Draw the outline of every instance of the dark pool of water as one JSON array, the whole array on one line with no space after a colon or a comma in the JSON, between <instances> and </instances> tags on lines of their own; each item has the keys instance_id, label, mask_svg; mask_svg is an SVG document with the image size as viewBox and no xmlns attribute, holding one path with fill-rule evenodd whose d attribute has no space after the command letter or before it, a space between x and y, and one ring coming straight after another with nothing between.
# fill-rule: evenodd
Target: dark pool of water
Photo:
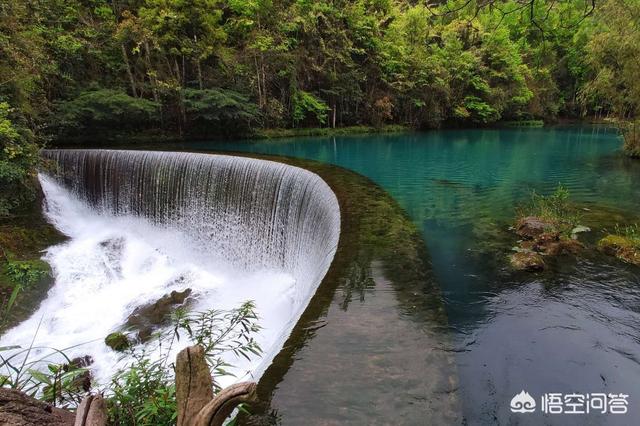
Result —
<instances>
[{"instance_id":1,"label":"dark pool of water","mask_svg":"<svg viewBox=\"0 0 640 426\"><path fill-rule=\"evenodd\" d=\"M569 189L572 199L590 210L608 209L596 222L600 227L587 238L591 242L617 221L640 219L634 216L640 203L640 164L624 158L620 152L621 141L613 131L594 127L571 128L449 131L410 134L284 139L266 142L198 143L190 146L194 149L228 150L300 157L339 165L367 176L388 191L420 227L432 258L434 273L444 296L459 379L459 396L463 421L469 424L540 424L638 424L640 420L640 270L591 252L578 260L565 259L545 274L516 274L509 270L506 259L509 244L516 240L506 231L518 204L527 201L532 190L548 194L560 183ZM511 414L508 401L523 388L538 399L544 393L629 393L629 413L625 415L571 415ZM406 352L419 354L420 342L413 336ZM295 386L281 392L295 399Z\"/></svg>"}]
</instances>

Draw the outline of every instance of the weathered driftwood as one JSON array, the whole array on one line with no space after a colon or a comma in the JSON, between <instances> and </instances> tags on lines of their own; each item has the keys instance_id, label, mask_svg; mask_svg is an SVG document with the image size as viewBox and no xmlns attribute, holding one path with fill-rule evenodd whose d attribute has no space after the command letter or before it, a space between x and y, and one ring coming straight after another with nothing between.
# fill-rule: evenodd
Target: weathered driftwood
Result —
<instances>
[{"instance_id":1,"label":"weathered driftwood","mask_svg":"<svg viewBox=\"0 0 640 426\"><path fill-rule=\"evenodd\" d=\"M84 398L77 410L75 420L74 426L106 426L108 417L104 398L100 395L89 395Z\"/></svg>"},{"instance_id":2,"label":"weathered driftwood","mask_svg":"<svg viewBox=\"0 0 640 426\"><path fill-rule=\"evenodd\" d=\"M213 397L213 385L209 369L205 359L204 349L200 346L196 345L184 349L178 354L176 364L177 426L221 426L226 419L239 404L253 400L255 396L256 384L249 382L239 383L226 388Z\"/></svg>"}]
</instances>

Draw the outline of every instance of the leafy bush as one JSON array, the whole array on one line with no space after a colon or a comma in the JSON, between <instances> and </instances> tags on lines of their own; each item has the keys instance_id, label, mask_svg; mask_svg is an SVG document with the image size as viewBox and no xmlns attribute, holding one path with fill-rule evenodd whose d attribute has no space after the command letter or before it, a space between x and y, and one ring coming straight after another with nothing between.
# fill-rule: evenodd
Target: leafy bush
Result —
<instances>
[{"instance_id":1,"label":"leafy bush","mask_svg":"<svg viewBox=\"0 0 640 426\"><path fill-rule=\"evenodd\" d=\"M187 115L193 126L192 131L228 135L246 132L259 117L259 111L257 105L250 101L248 97L232 90L222 89L208 89L202 90L184 89L184 102Z\"/></svg>"},{"instance_id":2,"label":"leafy bush","mask_svg":"<svg viewBox=\"0 0 640 426\"><path fill-rule=\"evenodd\" d=\"M31 285L37 282L47 274L48 270L42 261L20 261L10 260L6 262L6 274L14 283L26 286Z\"/></svg>"},{"instance_id":3,"label":"leafy bush","mask_svg":"<svg viewBox=\"0 0 640 426\"><path fill-rule=\"evenodd\" d=\"M81 133L94 134L98 131L118 129L123 130L138 130L147 128L156 123L159 106L153 101L129 96L123 91L108 89L100 89L82 92L79 96L70 100L61 102L56 105L54 117L52 117L53 126L60 135L77 135Z\"/></svg>"},{"instance_id":4,"label":"leafy bush","mask_svg":"<svg viewBox=\"0 0 640 426\"><path fill-rule=\"evenodd\" d=\"M293 109L292 114L293 121L296 126L301 123L310 116L319 124L325 124L327 119L327 114L330 109L325 102L317 98L313 94L300 90L295 92L292 98L292 105Z\"/></svg>"},{"instance_id":5,"label":"leafy bush","mask_svg":"<svg viewBox=\"0 0 640 426\"><path fill-rule=\"evenodd\" d=\"M0 102L0 217L9 216L28 206L35 198L36 189L35 168L38 163L38 147L32 140L32 135L27 129L17 124L18 119L14 116L14 111L7 102Z\"/></svg>"}]
</instances>

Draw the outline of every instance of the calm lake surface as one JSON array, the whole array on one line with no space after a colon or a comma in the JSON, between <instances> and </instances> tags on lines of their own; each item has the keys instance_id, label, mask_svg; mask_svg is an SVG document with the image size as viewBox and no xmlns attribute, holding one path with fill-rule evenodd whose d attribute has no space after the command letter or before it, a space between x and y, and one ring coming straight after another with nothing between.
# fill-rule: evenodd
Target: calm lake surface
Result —
<instances>
[{"instance_id":1,"label":"calm lake surface","mask_svg":"<svg viewBox=\"0 0 640 426\"><path fill-rule=\"evenodd\" d=\"M338 165L369 177L392 195L421 229L444 300L450 333L457 369L461 419L468 424L568 424L638 424L640 420L640 270L591 252L577 259L568 258L551 265L550 271L540 274L515 273L509 269L507 257L517 238L507 230L514 217L517 205L527 201L532 190L549 195L559 183L570 189L571 198L585 210L585 223L595 228L583 241L592 243L618 222L639 221L640 196L640 163L625 159L620 152L621 141L614 131L594 127L450 131L405 134L281 139L271 141L203 142L188 145L197 150L226 150L299 157ZM510 414L509 401L523 389L539 401L541 394L554 392L587 394L597 392L630 394L628 415L572 415ZM420 419L406 420L400 423L425 424ZM411 351L420 351L419 343L406 348Z\"/></svg>"}]
</instances>

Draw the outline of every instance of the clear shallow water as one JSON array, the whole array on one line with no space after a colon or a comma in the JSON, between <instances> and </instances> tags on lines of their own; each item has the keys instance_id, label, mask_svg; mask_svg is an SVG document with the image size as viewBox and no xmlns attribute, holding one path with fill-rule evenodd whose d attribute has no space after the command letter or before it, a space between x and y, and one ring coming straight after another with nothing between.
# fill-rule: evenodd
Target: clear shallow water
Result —
<instances>
[{"instance_id":1,"label":"clear shallow water","mask_svg":"<svg viewBox=\"0 0 640 426\"><path fill-rule=\"evenodd\" d=\"M414 134L291 139L268 142L198 143L189 145L190 149L242 151L307 158L339 165L367 176L387 190L399 202L422 231L432 259L434 272L444 297L456 359L463 418L470 424L542 422L540 413L527 416L510 414L507 404L523 388L536 397L548 392L623 392L629 394L629 413L625 416L547 416L543 422L555 424L634 424L640 420L640 270L594 253L553 266L551 274L517 274L509 270L506 261L509 245L516 241L506 231L517 204L527 200L531 190L549 194L559 182L569 189L573 200L590 209L611 208L600 222L609 227L620 220L637 220L635 213L640 201L640 165L620 156L620 140L613 132L595 128L552 129L445 131ZM598 229L588 238L591 242L604 231Z\"/></svg>"}]
</instances>

